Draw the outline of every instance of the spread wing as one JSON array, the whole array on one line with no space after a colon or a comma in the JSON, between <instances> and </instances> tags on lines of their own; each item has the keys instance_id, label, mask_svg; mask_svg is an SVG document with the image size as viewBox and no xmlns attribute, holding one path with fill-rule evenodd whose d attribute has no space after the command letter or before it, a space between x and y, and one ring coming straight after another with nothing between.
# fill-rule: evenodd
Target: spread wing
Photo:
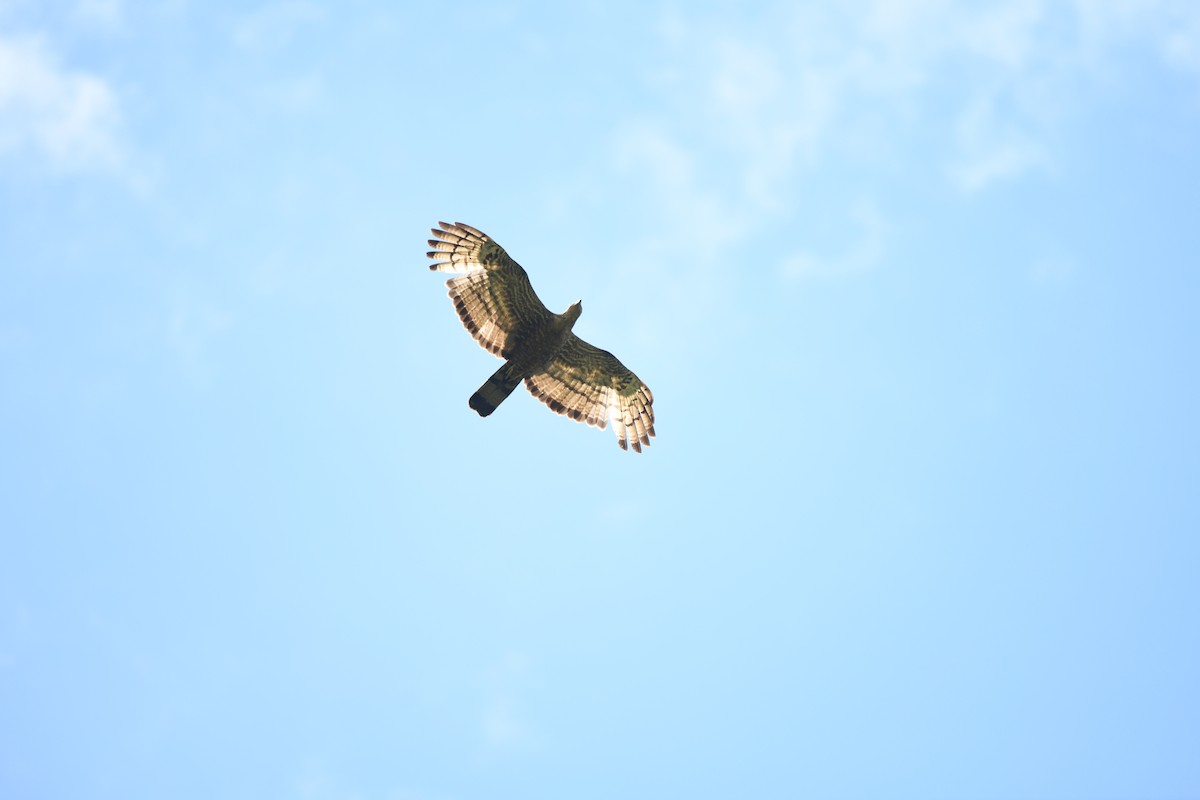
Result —
<instances>
[{"instance_id":1,"label":"spread wing","mask_svg":"<svg viewBox=\"0 0 1200 800\"><path fill-rule=\"evenodd\" d=\"M551 315L536 295L523 268L484 233L466 224L439 222L442 230L430 229L436 238L428 241L433 250L426 254L433 260L430 270L459 274L447 281L449 294L465 327L484 348L504 358L511 358L510 344L525 328L543 324Z\"/></svg>"},{"instance_id":2,"label":"spread wing","mask_svg":"<svg viewBox=\"0 0 1200 800\"><path fill-rule=\"evenodd\" d=\"M526 386L532 394L556 412L601 428L612 422L621 449L627 449L630 441L635 451L640 453L643 445L648 446L655 433L652 392L638 377L610 353L595 347L569 333L566 342L544 370L525 379Z\"/></svg>"}]
</instances>

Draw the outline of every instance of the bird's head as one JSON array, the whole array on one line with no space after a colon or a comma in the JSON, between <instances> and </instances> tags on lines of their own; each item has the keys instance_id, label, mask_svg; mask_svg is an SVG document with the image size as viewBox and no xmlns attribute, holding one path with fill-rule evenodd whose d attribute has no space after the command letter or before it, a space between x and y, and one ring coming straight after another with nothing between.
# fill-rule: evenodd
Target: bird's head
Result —
<instances>
[{"instance_id":1,"label":"bird's head","mask_svg":"<svg viewBox=\"0 0 1200 800\"><path fill-rule=\"evenodd\" d=\"M578 319L582 312L582 300L577 301L568 308L565 314L572 322L577 319Z\"/></svg>"}]
</instances>

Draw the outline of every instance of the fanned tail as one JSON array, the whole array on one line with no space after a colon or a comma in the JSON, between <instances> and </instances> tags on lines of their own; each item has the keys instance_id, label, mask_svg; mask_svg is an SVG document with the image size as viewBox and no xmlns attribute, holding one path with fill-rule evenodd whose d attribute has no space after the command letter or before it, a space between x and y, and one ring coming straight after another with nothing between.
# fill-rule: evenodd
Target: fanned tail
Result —
<instances>
[{"instance_id":1,"label":"fanned tail","mask_svg":"<svg viewBox=\"0 0 1200 800\"><path fill-rule=\"evenodd\" d=\"M490 415L513 391L521 382L521 376L512 374L507 363L497 370L470 398L469 404L482 418Z\"/></svg>"}]
</instances>

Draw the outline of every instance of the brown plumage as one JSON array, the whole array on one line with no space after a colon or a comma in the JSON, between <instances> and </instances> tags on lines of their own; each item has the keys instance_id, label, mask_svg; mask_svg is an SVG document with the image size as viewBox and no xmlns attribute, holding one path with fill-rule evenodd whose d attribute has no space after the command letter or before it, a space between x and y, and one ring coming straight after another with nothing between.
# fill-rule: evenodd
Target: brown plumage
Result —
<instances>
[{"instance_id":1,"label":"brown plumage","mask_svg":"<svg viewBox=\"0 0 1200 800\"><path fill-rule=\"evenodd\" d=\"M532 394L558 413L599 428L612 424L622 450L631 444L636 453L654 437L653 397L648 387L609 352L594 347L573 334L571 329L583 310L579 301L560 314L551 313L538 299L523 268L483 232L465 224L440 222L441 229L431 229L435 239L429 239L431 270L458 274L447 281L450 296L463 325L482 346L506 361L470 399L469 406L482 416L489 416L522 380Z\"/></svg>"}]
</instances>

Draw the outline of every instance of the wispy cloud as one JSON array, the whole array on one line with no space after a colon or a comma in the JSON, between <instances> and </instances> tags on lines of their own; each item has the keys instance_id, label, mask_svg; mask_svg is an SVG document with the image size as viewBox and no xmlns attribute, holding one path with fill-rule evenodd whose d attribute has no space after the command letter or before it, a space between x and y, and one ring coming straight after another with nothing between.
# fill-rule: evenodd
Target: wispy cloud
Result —
<instances>
[{"instance_id":1,"label":"wispy cloud","mask_svg":"<svg viewBox=\"0 0 1200 800\"><path fill-rule=\"evenodd\" d=\"M959 187L974 191L1054 162L1053 127L1063 101L1087 86L1098 58L1118 56L1118 48L1130 43L1156 49L1168 63L1182 69L1200 68L1200 7L1193 3L1080 0L1067 7L1044 0L1012 0L982 7L941 0L878 0L862 7L780 5L736 18L702 18L685 21L668 14L661 26L666 65L656 68L647 80L662 92L673 124L667 133L689 132L689 147L708 148L741 163L743 199L756 212L772 206L792 182L792 174L849 152L849 148L886 152L890 141L903 131L947 144L943 172Z\"/></svg>"},{"instance_id":2,"label":"wispy cloud","mask_svg":"<svg viewBox=\"0 0 1200 800\"><path fill-rule=\"evenodd\" d=\"M687 226L691 233L690 238L697 252L712 251L735 240L741 231L736 217L730 214L725 201L704 170L702 159L666 126L654 120L639 120L622 128L616 134L613 153L615 165L620 173L639 176L645 190L652 198L673 201L672 205L664 205L663 224Z\"/></svg>"},{"instance_id":3,"label":"wispy cloud","mask_svg":"<svg viewBox=\"0 0 1200 800\"><path fill-rule=\"evenodd\" d=\"M1193 13L1180 19L1172 29L1164 33L1162 40L1162 50L1168 62L1177 67L1200 77L1200 7L1190 3Z\"/></svg>"},{"instance_id":4,"label":"wispy cloud","mask_svg":"<svg viewBox=\"0 0 1200 800\"><path fill-rule=\"evenodd\" d=\"M288 44L300 30L321 21L325 13L318 4L301 0L285 0L258 8L242 17L235 26L233 33L233 41L239 47L250 50L264 50L280 48Z\"/></svg>"},{"instance_id":5,"label":"wispy cloud","mask_svg":"<svg viewBox=\"0 0 1200 800\"><path fill-rule=\"evenodd\" d=\"M1018 121L997 113L994 97L980 95L957 116L954 128L954 139L956 154L947 169L957 186L967 191L979 191L996 182L1013 178L1035 167L1049 164L1050 157L1045 146Z\"/></svg>"},{"instance_id":6,"label":"wispy cloud","mask_svg":"<svg viewBox=\"0 0 1200 800\"><path fill-rule=\"evenodd\" d=\"M778 226L814 209L845 209L830 224L858 234L841 250L767 253L768 265L789 279L859 276L886 257L887 188L875 185L874 175L941 186L948 192L978 194L1059 169L1073 119L1111 87L1104 76L1124 69L1131 48L1157 57L1169 70L1200 68L1200 4L1168 1L1077 0L1068 5L1044 0L1014 0L981 5L941 0L876 0L848 6L780 3L737 14L680 14L668 9L658 21L659 55L644 74L647 88L660 102L613 126L610 167L627 176L631 193L653 211L654 226L628 245L622 282L656 275L679 313L706 315L728 288L728 268L766 225ZM687 242L687 259L678 258L679 242ZM650 295L661 306L668 298Z\"/></svg>"},{"instance_id":7,"label":"wispy cloud","mask_svg":"<svg viewBox=\"0 0 1200 800\"><path fill-rule=\"evenodd\" d=\"M780 268L781 277L790 280L822 280L842 278L863 273L875 267L884 257L888 224L873 202L861 201L854 204L848 213L857 230L857 236L849 240L851 244L843 251L830 254L819 254L807 251L801 251L785 258Z\"/></svg>"},{"instance_id":8,"label":"wispy cloud","mask_svg":"<svg viewBox=\"0 0 1200 800\"><path fill-rule=\"evenodd\" d=\"M749 213L760 213L785 203L796 174L828 161L864 152L886 153L896 137L905 133L949 143L950 172L962 186L961 172L974 191L1000 178L1012 178L1048 157L1024 79L1037 70L1039 78L1028 83L1042 91L1047 53L1063 44L1055 27L1048 24L1042 0L1018 0L981 10L936 0L914 2L876 2L866 8L779 8L757 20L754 30L729 20L694 23L689 30L674 22L665 41L680 43L674 55L690 66L672 72L678 117L709 133L704 144L741 163L742 200ZM947 127L942 120L958 118L961 122ZM985 128L995 124L1002 135Z\"/></svg>"},{"instance_id":9,"label":"wispy cloud","mask_svg":"<svg viewBox=\"0 0 1200 800\"><path fill-rule=\"evenodd\" d=\"M73 10L73 16L75 20L86 27L108 31L114 31L120 29L124 21L124 8L121 0L78 0Z\"/></svg>"},{"instance_id":10,"label":"wispy cloud","mask_svg":"<svg viewBox=\"0 0 1200 800\"><path fill-rule=\"evenodd\" d=\"M0 38L0 155L11 155L31 151L46 159L54 168L66 171L121 169L125 160L120 141L121 114L117 97L107 81L95 74L63 67L40 37Z\"/></svg>"}]
</instances>

